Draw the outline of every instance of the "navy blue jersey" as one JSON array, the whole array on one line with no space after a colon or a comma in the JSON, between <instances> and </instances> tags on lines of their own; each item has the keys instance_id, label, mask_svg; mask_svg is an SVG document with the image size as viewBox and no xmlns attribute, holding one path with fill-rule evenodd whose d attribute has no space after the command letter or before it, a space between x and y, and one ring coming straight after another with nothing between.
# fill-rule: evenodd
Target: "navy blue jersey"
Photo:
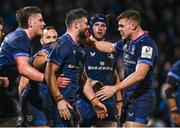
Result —
<instances>
[{"instance_id":1,"label":"navy blue jersey","mask_svg":"<svg viewBox=\"0 0 180 128\"><path fill-rule=\"evenodd\" d=\"M112 85L114 84L114 71L116 67L116 63L117 55L118 53L115 54L111 53L104 53L97 50L91 47L87 47L85 50L86 54L85 64L86 72L88 76L89 77L93 80L98 80L105 84ZM117 51L120 52L122 51ZM121 54L122 56L122 53Z\"/></svg>"},{"instance_id":2,"label":"navy blue jersey","mask_svg":"<svg viewBox=\"0 0 180 128\"><path fill-rule=\"evenodd\" d=\"M41 51L45 52L48 56L49 55L53 48L55 44L56 43L52 43L50 42L51 43L44 44L39 51L30 58L30 62L31 64L36 57ZM43 72L44 72L44 71L43 70Z\"/></svg>"},{"instance_id":3,"label":"navy blue jersey","mask_svg":"<svg viewBox=\"0 0 180 128\"><path fill-rule=\"evenodd\" d=\"M27 35L24 30L20 29L22 28L17 28L15 31L7 35L1 45L0 52L0 67L6 66L9 65L15 65L15 58L18 56L29 56L30 42L30 41Z\"/></svg>"},{"instance_id":4,"label":"navy blue jersey","mask_svg":"<svg viewBox=\"0 0 180 128\"><path fill-rule=\"evenodd\" d=\"M122 55L122 51L119 50L118 52L114 54L112 53L104 53L97 50L91 47L86 47L85 52L86 52L85 65L86 72L89 78L93 80L97 80L102 82L103 84L108 85L114 85L115 79L114 81L115 76L114 72L116 68L116 63L117 57L121 57ZM111 98L110 98L111 100L113 99ZM120 56L117 56L118 55Z\"/></svg>"},{"instance_id":5,"label":"navy blue jersey","mask_svg":"<svg viewBox=\"0 0 180 128\"><path fill-rule=\"evenodd\" d=\"M55 47L52 51L49 57L49 61L55 63L59 66L59 69L58 74L64 74L65 76L66 77L71 79L71 82L69 86L60 90L60 91L63 95L65 99L70 101L75 100L76 93L78 88L79 88L79 83L80 73L84 65L83 65L84 63L85 53L80 45L76 45L75 43L70 36L71 35L65 34L59 38L57 39L57 43Z\"/></svg>"},{"instance_id":6,"label":"navy blue jersey","mask_svg":"<svg viewBox=\"0 0 180 128\"><path fill-rule=\"evenodd\" d=\"M176 94L176 101L179 113L180 111L180 60L179 60L174 64L173 65L168 73L168 77L171 77L177 81L177 85L175 86Z\"/></svg>"},{"instance_id":7,"label":"navy blue jersey","mask_svg":"<svg viewBox=\"0 0 180 128\"><path fill-rule=\"evenodd\" d=\"M153 88L152 84L154 68L155 68L155 64L158 54L157 46L156 45L153 39L146 33L145 33L137 39L131 42L130 41L126 41L124 46L123 47L123 57L125 72L125 78L127 77L134 72L135 72L136 68L136 65L139 63L144 63L149 65L150 67L150 68L144 80L137 83L126 89L125 90L126 93L130 93L131 94L135 91L139 90L143 91L147 90L149 91ZM120 50L119 43L117 43L113 46L116 50L116 51ZM155 95L155 93L153 93L149 95ZM141 88L143 89L140 89Z\"/></svg>"},{"instance_id":8,"label":"navy blue jersey","mask_svg":"<svg viewBox=\"0 0 180 128\"><path fill-rule=\"evenodd\" d=\"M7 35L1 45L0 50L0 62L1 76L7 76L8 78L14 76L18 75L19 74L16 68L15 62L15 58L18 56L29 56L30 42L30 41L27 35L24 30L20 29L22 28L17 28L15 31Z\"/></svg>"},{"instance_id":9,"label":"navy blue jersey","mask_svg":"<svg viewBox=\"0 0 180 128\"><path fill-rule=\"evenodd\" d=\"M4 88L0 87L0 111L0 117L11 117L19 115L19 108L18 103L19 105L18 94L18 87L17 89L18 83L18 78L19 74L17 70L15 62L15 58L18 56L29 56L30 41L25 31L20 28L18 28L13 32L12 32L6 36L4 40L1 45L0 50L0 76L5 76L9 78L10 84L8 88Z\"/></svg>"},{"instance_id":10,"label":"navy blue jersey","mask_svg":"<svg viewBox=\"0 0 180 128\"><path fill-rule=\"evenodd\" d=\"M40 52L43 51L48 55L49 55L52 50L52 48L53 48L55 43L46 43L48 44L44 44L40 50L34 55L32 55L34 56L30 58L30 63L34 62L33 61ZM32 88L33 86L35 90L36 89L41 88L41 90L46 89L48 89L48 87L45 83L41 82L37 82L32 80L30 80L30 84ZM40 72L44 73L45 67L42 67L40 70Z\"/></svg>"}]
</instances>

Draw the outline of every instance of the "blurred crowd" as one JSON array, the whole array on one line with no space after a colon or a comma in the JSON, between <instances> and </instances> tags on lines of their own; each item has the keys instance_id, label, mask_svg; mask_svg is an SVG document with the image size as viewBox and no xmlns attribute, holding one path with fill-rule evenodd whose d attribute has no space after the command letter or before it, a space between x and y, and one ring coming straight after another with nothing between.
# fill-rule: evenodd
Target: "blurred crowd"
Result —
<instances>
[{"instance_id":1,"label":"blurred crowd","mask_svg":"<svg viewBox=\"0 0 180 128\"><path fill-rule=\"evenodd\" d=\"M135 9L139 11L143 16L143 20L142 25L145 30L149 31L150 35L154 38L157 43L159 50L159 56L158 63L156 68L154 86L158 87L157 88L157 94L158 102L156 111L154 113L153 117L158 118L161 122L163 121L167 126L169 122L167 114L167 106L162 94L161 91L162 84L165 82L167 72L172 64L173 63L180 58L180 1L176 0L115 0L50 0L52 1L46 0L0 0L0 16L2 16L5 24L5 32L8 33L14 30L17 26L17 24L15 16L16 10L22 7L31 5L35 5L42 9L44 13L44 16L46 24L55 26L58 31L58 34L61 35L66 30L64 21L65 17L65 13L71 9L77 8L81 7L87 10L90 16L95 13L102 13L108 15L110 20L109 24L108 39L114 41L121 39L120 35L117 30L117 22L116 17L123 11L127 9ZM36 43L35 39L33 43L35 45L33 50L36 51L40 45Z\"/></svg>"}]
</instances>

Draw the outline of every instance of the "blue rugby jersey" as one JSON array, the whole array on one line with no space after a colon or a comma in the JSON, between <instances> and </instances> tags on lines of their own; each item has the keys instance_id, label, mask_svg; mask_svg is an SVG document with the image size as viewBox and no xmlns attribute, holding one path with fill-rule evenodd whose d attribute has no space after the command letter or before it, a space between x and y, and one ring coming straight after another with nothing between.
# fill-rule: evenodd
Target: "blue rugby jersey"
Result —
<instances>
[{"instance_id":1,"label":"blue rugby jersey","mask_svg":"<svg viewBox=\"0 0 180 128\"><path fill-rule=\"evenodd\" d=\"M1 45L0 52L0 67L6 66L9 65L15 65L15 58L18 56L29 56L30 42L30 41L27 35L24 30L20 29L22 28L18 28L13 32L12 32L6 36L4 40Z\"/></svg>"},{"instance_id":2,"label":"blue rugby jersey","mask_svg":"<svg viewBox=\"0 0 180 128\"><path fill-rule=\"evenodd\" d=\"M155 63L157 59L158 54L158 50L156 45L153 39L146 33L145 33L135 40L131 42L130 41L126 41L125 45L123 47L123 57L125 72L125 78L127 77L134 72L135 72L136 66L139 63L144 63L149 65L150 67L150 68L144 80L137 83L125 89L125 93L130 94L131 94L135 91L139 90L141 92L145 91L150 93L148 94L151 95L155 95L155 93L153 89L152 91L153 86L152 84L153 78L153 74L155 66ZM115 47L116 51L120 50L119 45L119 43L117 43L113 46Z\"/></svg>"},{"instance_id":3,"label":"blue rugby jersey","mask_svg":"<svg viewBox=\"0 0 180 128\"><path fill-rule=\"evenodd\" d=\"M59 38L57 39L57 43L55 47L52 51L49 56L49 60L48 61L55 63L59 66L59 73L57 74L64 74L65 76L66 77L71 79L71 81L70 85L65 88L61 88L60 91L66 100L70 101L74 101L76 96L77 91L79 87L79 83L80 73L83 68L84 64L85 53L82 48L81 45L77 45L68 34L64 34Z\"/></svg>"},{"instance_id":4,"label":"blue rugby jersey","mask_svg":"<svg viewBox=\"0 0 180 128\"><path fill-rule=\"evenodd\" d=\"M0 87L0 93L1 97L0 102L1 106L0 111L0 117L11 117L18 116L20 112L19 107L18 91L17 88L18 84L19 84L17 79L19 75L18 71L17 70L15 62L15 58L18 56L29 56L30 41L25 31L20 28L18 28L13 32L12 32L6 36L4 40L1 45L0 50L0 76L7 76L10 82L10 86L7 88Z\"/></svg>"},{"instance_id":5,"label":"blue rugby jersey","mask_svg":"<svg viewBox=\"0 0 180 128\"><path fill-rule=\"evenodd\" d=\"M15 62L15 58L18 56L29 56L30 42L30 41L27 35L24 30L20 29L22 28L18 28L13 32L12 32L6 36L4 40L1 45L0 50L0 69L1 71L0 76L7 76L9 79L11 84L19 74L17 70Z\"/></svg>"},{"instance_id":6,"label":"blue rugby jersey","mask_svg":"<svg viewBox=\"0 0 180 128\"><path fill-rule=\"evenodd\" d=\"M33 61L40 52L43 51L48 55L49 55L52 50L53 46L54 48L55 43L46 43L48 44L44 44L40 50L34 55L32 55L34 56L30 58L30 63L34 62ZM30 83L31 87L37 88L40 89L38 88L44 89L48 89L48 87L45 83L41 82L38 82L31 80L30 79ZM45 67L42 67L43 68L39 70L43 73L44 73Z\"/></svg>"},{"instance_id":7,"label":"blue rugby jersey","mask_svg":"<svg viewBox=\"0 0 180 128\"><path fill-rule=\"evenodd\" d=\"M114 72L116 69L116 62L118 57L121 58L122 58L122 50L118 50L117 53L113 54L114 53L104 53L99 51L94 48L90 47L86 47L85 50L86 54L85 63L86 72L89 78L93 79L91 80L96 80L100 81L106 85L114 85ZM113 97L111 98L104 101L108 103L112 102Z\"/></svg>"},{"instance_id":8,"label":"blue rugby jersey","mask_svg":"<svg viewBox=\"0 0 180 128\"><path fill-rule=\"evenodd\" d=\"M178 81L178 83L175 87L176 93L176 101L179 113L180 111L180 60L178 60L175 64L174 63L169 71L167 76L170 77L171 77Z\"/></svg>"}]
</instances>

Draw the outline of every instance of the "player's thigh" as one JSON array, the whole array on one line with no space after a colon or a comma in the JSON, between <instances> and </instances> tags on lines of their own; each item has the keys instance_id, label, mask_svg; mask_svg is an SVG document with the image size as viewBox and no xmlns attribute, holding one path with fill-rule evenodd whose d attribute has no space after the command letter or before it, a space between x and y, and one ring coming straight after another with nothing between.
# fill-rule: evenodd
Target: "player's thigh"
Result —
<instances>
[{"instance_id":1,"label":"player's thigh","mask_svg":"<svg viewBox=\"0 0 180 128\"><path fill-rule=\"evenodd\" d=\"M154 111L156 104L156 97L154 96L150 96L148 97L143 97L139 98L134 101L133 102L132 104L128 105L126 113L126 121L133 122L134 122L147 125L147 122L148 124L150 114Z\"/></svg>"},{"instance_id":2,"label":"player's thigh","mask_svg":"<svg viewBox=\"0 0 180 128\"><path fill-rule=\"evenodd\" d=\"M84 127L88 127L89 126L94 125L97 120L96 115L96 113L93 108L91 104L92 103L90 103L82 98L79 98L76 102L76 106L80 114L80 126Z\"/></svg>"}]
</instances>

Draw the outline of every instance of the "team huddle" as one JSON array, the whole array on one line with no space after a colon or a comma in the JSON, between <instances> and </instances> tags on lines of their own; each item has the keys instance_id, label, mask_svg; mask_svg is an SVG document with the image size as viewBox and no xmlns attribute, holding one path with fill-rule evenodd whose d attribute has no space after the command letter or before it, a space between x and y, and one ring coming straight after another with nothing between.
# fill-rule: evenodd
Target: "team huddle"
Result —
<instances>
[{"instance_id":1,"label":"team huddle","mask_svg":"<svg viewBox=\"0 0 180 128\"><path fill-rule=\"evenodd\" d=\"M141 15L135 10L128 10L122 13L117 17L118 23L118 30L122 38L114 43L106 41L106 34L109 28L107 15L101 14L95 14L88 19L87 11L81 8L72 10L66 13L65 23L66 25L66 32L59 37L54 26L46 26L42 16L42 12L37 6L29 6L19 9L16 13L16 17L19 27L14 31L7 35L2 42L0 49L0 126L17 126L30 127L34 126L55 127L88 127L92 126L103 127L134 127L147 126L150 116L154 110L156 105L156 94L153 85L153 78L154 70L158 54L158 50L155 42L149 35L147 31L143 31L140 25L141 21ZM38 52L31 56L30 49L31 39L39 35L41 36L40 42L42 47ZM13 122L7 124L8 119Z\"/></svg>"}]
</instances>

